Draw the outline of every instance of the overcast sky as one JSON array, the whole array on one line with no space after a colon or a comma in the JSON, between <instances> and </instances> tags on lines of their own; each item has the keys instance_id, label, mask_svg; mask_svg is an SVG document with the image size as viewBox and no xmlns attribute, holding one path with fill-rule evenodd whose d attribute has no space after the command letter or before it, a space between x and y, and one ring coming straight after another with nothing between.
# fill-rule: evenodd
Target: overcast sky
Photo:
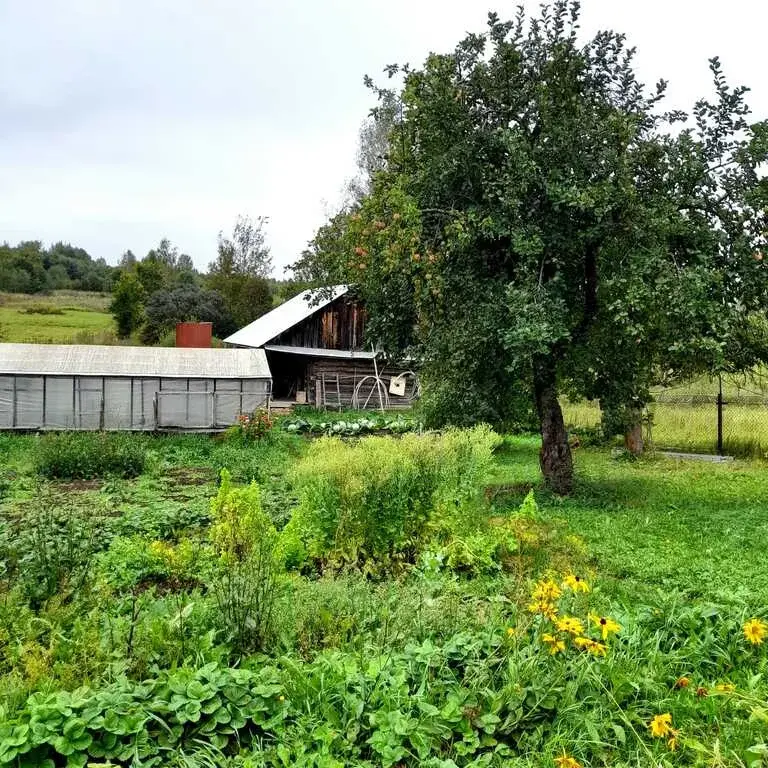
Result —
<instances>
[{"instance_id":1,"label":"overcast sky","mask_svg":"<svg viewBox=\"0 0 768 768\"><path fill-rule=\"evenodd\" d=\"M238 213L270 216L268 235L279 277L282 266L293 261L340 198L344 183L354 172L358 128L373 103L361 80L392 62L421 63L429 51L449 51L466 31L481 31L489 8L511 16L515 3L467 0L0 0L0 240L69 241L114 264L128 247L141 257L165 235L204 268L214 255L218 230L230 230ZM751 101L756 118L768 117L768 81L765 77L765 33L768 11L766 0L582 0L584 35L606 27L626 32L638 51L637 67L644 80L670 79L670 106L686 107L709 90L707 58L720 54L731 82L752 86Z\"/></svg>"}]
</instances>

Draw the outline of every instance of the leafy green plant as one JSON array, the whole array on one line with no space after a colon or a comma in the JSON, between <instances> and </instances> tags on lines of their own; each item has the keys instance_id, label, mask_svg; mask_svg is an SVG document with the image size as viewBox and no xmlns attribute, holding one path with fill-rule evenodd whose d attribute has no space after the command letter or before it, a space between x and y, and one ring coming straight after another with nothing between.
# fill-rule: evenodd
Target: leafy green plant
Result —
<instances>
[{"instance_id":1,"label":"leafy green plant","mask_svg":"<svg viewBox=\"0 0 768 768\"><path fill-rule=\"evenodd\" d=\"M146 440L141 436L124 433L83 433L65 432L47 434L42 437L38 448L37 467L38 474L44 477L60 479L88 479L113 475L126 478L136 477L144 471L147 459Z\"/></svg>"},{"instance_id":2,"label":"leafy green plant","mask_svg":"<svg viewBox=\"0 0 768 768\"><path fill-rule=\"evenodd\" d=\"M241 414L238 418L237 424L230 428L227 432L228 439L239 439L248 443L259 441L266 437L270 432L274 426L274 422L268 411L263 407L249 414Z\"/></svg>"},{"instance_id":3,"label":"leafy green plant","mask_svg":"<svg viewBox=\"0 0 768 768\"><path fill-rule=\"evenodd\" d=\"M311 434L346 437L350 437L381 433L403 434L407 432L417 432L422 430L422 425L419 421L401 416L392 418L372 417L341 419L324 419L319 421L300 418L290 418L283 421L282 428L288 433Z\"/></svg>"},{"instance_id":4,"label":"leafy green plant","mask_svg":"<svg viewBox=\"0 0 768 768\"><path fill-rule=\"evenodd\" d=\"M220 668L214 663L197 670L181 669L174 672L162 672L153 679L138 684L122 678L100 690L80 688L71 692L37 693L29 698L24 709L12 717L4 716L0 725L0 765L33 767L65 763L70 766L84 766L89 759L121 764L139 760L143 766L162 766L179 750L204 741L222 750L249 732L254 738L272 733L284 718L286 711L281 685L274 669L266 666L257 671Z\"/></svg>"},{"instance_id":5,"label":"leafy green plant","mask_svg":"<svg viewBox=\"0 0 768 768\"><path fill-rule=\"evenodd\" d=\"M211 554L206 548L187 538L175 545L163 540L151 540L140 537L117 537L112 540L109 549L98 558L98 568L103 581L122 593L155 585L172 590L179 590L197 585L210 569Z\"/></svg>"},{"instance_id":6,"label":"leafy green plant","mask_svg":"<svg viewBox=\"0 0 768 768\"><path fill-rule=\"evenodd\" d=\"M232 639L235 649L240 652L263 648L272 635L275 603L279 592L282 564L278 544L278 535L270 519L262 509L259 486L255 483L243 488L233 488L229 474L225 469L221 474L221 482L217 496L211 502L211 540L219 558L218 568L211 585L219 608L223 627Z\"/></svg>"},{"instance_id":7,"label":"leafy green plant","mask_svg":"<svg viewBox=\"0 0 768 768\"><path fill-rule=\"evenodd\" d=\"M101 534L105 526L104 518L92 510L88 513L41 486L34 500L20 508L17 520L0 528L0 552L4 551L4 564L7 571L16 574L18 583L32 605L39 605L59 592L70 596L78 591L88 575L94 554L103 546Z\"/></svg>"}]
</instances>

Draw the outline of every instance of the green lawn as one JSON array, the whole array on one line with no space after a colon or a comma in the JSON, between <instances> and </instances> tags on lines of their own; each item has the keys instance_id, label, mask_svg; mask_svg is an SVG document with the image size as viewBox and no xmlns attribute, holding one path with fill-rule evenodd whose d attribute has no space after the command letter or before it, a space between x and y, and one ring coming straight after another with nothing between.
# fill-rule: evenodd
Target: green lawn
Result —
<instances>
[{"instance_id":1,"label":"green lawn","mask_svg":"<svg viewBox=\"0 0 768 768\"><path fill-rule=\"evenodd\" d=\"M104 294L70 291L57 291L49 295L29 295L0 293L0 335L4 341L30 343L115 343L114 321L108 310L110 297Z\"/></svg>"},{"instance_id":2,"label":"green lawn","mask_svg":"<svg viewBox=\"0 0 768 768\"><path fill-rule=\"evenodd\" d=\"M557 519L566 530L584 538L598 573L616 580L616 590L630 597L635 591L682 590L688 597L727 602L741 602L755 607L768 604L768 568L765 563L768 534L768 472L765 463L740 461L718 464L651 459L634 462L611 459L607 450L578 449L574 452L579 482L574 496L562 501L543 496L540 503L548 518ZM534 440L509 438L501 455L495 481L501 483L538 483Z\"/></svg>"}]
</instances>

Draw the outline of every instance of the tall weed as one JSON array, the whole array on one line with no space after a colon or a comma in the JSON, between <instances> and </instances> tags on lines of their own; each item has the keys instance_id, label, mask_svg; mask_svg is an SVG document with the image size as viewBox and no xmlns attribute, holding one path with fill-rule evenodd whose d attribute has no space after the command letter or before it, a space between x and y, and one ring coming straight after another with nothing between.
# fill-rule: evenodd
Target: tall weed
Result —
<instances>
[{"instance_id":1,"label":"tall weed","mask_svg":"<svg viewBox=\"0 0 768 768\"><path fill-rule=\"evenodd\" d=\"M301 502L284 532L284 542L294 562L304 554L317 561L334 565L371 563L375 561L386 566L398 561L412 561L425 542L449 531L472 527L479 520L483 483L491 465L493 451L499 439L488 427L481 426L470 430L450 430L443 434L407 435L398 440L373 436L351 444L334 437L317 440L293 472Z\"/></svg>"},{"instance_id":2,"label":"tall weed","mask_svg":"<svg viewBox=\"0 0 768 768\"><path fill-rule=\"evenodd\" d=\"M232 487L229 473L225 470L221 474L221 483L217 496L211 501L211 515L214 522L211 531L211 538L219 559L219 568L212 585L223 626L230 636L237 652L262 649L272 635L275 605L280 590L281 561L278 549L278 535L269 517L262 509L259 486L255 483L243 488Z\"/></svg>"}]
</instances>

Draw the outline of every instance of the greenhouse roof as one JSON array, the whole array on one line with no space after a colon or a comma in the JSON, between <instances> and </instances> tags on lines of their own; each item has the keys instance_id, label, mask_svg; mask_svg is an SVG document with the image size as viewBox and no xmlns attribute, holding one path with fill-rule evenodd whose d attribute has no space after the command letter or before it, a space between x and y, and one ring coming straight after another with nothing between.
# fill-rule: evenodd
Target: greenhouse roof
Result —
<instances>
[{"instance_id":1,"label":"greenhouse roof","mask_svg":"<svg viewBox=\"0 0 768 768\"><path fill-rule=\"evenodd\" d=\"M81 345L60 345L0 343L0 374L39 375L187 378L251 379L272 377L263 349L235 349L144 347Z\"/></svg>"}]
</instances>

